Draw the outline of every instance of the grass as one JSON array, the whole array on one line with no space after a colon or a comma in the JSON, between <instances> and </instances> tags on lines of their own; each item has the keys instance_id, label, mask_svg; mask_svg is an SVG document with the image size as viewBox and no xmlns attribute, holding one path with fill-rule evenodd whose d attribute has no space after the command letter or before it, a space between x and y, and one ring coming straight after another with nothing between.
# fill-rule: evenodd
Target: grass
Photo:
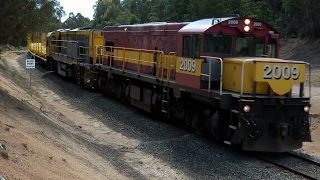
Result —
<instances>
[{"instance_id":1,"label":"grass","mask_svg":"<svg viewBox=\"0 0 320 180\"><path fill-rule=\"evenodd\" d=\"M5 51L15 51L26 50L29 48L20 46L18 47L13 46L6 44L8 45L0 45L0 53L4 52Z\"/></svg>"},{"instance_id":2,"label":"grass","mask_svg":"<svg viewBox=\"0 0 320 180\"><path fill-rule=\"evenodd\" d=\"M1 60L1 62L5 67L6 68L10 67L9 66L7 59L4 57L0 56Z\"/></svg>"},{"instance_id":3,"label":"grass","mask_svg":"<svg viewBox=\"0 0 320 180\"><path fill-rule=\"evenodd\" d=\"M43 102L42 101L38 103L40 103L40 105L39 109L42 111L44 111L45 106Z\"/></svg>"},{"instance_id":4,"label":"grass","mask_svg":"<svg viewBox=\"0 0 320 180\"><path fill-rule=\"evenodd\" d=\"M9 65L7 60L4 56L3 58L1 54L6 51L15 51L26 50L29 48L25 47L17 47L9 45L0 45L0 59L1 61L0 62L6 67L4 68L8 68Z\"/></svg>"},{"instance_id":5,"label":"grass","mask_svg":"<svg viewBox=\"0 0 320 180\"><path fill-rule=\"evenodd\" d=\"M32 97L34 92L33 88L27 88L27 93Z\"/></svg>"},{"instance_id":6,"label":"grass","mask_svg":"<svg viewBox=\"0 0 320 180\"><path fill-rule=\"evenodd\" d=\"M15 70L11 72L11 76L15 79L19 78L18 77L18 72Z\"/></svg>"}]
</instances>

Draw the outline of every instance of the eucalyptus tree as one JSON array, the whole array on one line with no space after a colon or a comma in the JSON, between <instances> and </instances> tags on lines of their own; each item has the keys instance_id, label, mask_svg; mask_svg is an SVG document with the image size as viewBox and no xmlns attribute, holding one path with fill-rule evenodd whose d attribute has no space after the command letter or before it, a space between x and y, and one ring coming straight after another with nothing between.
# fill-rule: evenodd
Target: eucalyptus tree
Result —
<instances>
[{"instance_id":1,"label":"eucalyptus tree","mask_svg":"<svg viewBox=\"0 0 320 180\"><path fill-rule=\"evenodd\" d=\"M1 44L22 45L26 44L27 35L31 33L38 32L45 32L56 29L57 27L61 26L60 21L65 12L64 11L62 6L61 8L59 1L55 0L1 0L0 3L1 10L0 13L0 17L6 17L4 18L0 18L0 29L1 33L0 34Z\"/></svg>"}]
</instances>

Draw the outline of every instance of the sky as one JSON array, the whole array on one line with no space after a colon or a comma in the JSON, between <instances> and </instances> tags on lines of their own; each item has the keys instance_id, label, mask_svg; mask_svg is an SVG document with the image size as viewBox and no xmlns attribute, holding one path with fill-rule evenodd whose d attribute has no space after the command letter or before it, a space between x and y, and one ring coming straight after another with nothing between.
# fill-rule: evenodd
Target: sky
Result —
<instances>
[{"instance_id":1,"label":"sky","mask_svg":"<svg viewBox=\"0 0 320 180\"><path fill-rule=\"evenodd\" d=\"M62 17L61 21L63 22L69 17L69 13L73 12L75 16L77 13L81 13L84 17L87 17L92 20L93 18L94 10L93 12L93 7L95 4L97 0L59 0L60 1L60 5L63 6L65 13L66 11L66 16Z\"/></svg>"}]
</instances>

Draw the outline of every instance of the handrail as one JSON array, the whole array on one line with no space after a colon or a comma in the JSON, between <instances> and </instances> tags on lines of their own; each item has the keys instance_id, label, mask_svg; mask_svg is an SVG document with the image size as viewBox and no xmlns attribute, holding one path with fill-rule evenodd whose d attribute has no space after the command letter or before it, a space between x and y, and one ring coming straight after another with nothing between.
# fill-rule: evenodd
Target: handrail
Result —
<instances>
[{"instance_id":1,"label":"handrail","mask_svg":"<svg viewBox=\"0 0 320 180\"><path fill-rule=\"evenodd\" d=\"M95 54L95 56L104 57L111 57L110 59L109 66L111 69L112 62L111 64L112 58L118 58L122 60L122 69L123 73L125 70L124 66L126 61L127 62L132 62L138 65L137 74L140 75L141 73L141 67L142 63L146 63L154 65L156 65L156 78L164 80L164 70L167 69L167 73L166 80L168 82L170 78L171 69L175 64L170 63L176 54L175 52L172 52L167 55L169 56L166 60L166 56L163 51L155 50L140 49L130 48L121 47L105 46L96 46L97 50ZM142 52L151 53L158 58L156 62L148 60L148 61L142 59ZM126 58L126 54L128 51L132 51L139 54L137 58ZM112 51L114 50L123 50L123 54L122 55L116 54ZM105 48L110 48L110 50L106 51L105 50ZM99 65L101 65L101 59L99 59ZM99 48L101 48L101 51L99 51ZM106 52L106 54L102 53L102 52Z\"/></svg>"},{"instance_id":2,"label":"handrail","mask_svg":"<svg viewBox=\"0 0 320 180\"><path fill-rule=\"evenodd\" d=\"M309 98L311 98L311 65L310 64L306 62L306 63L309 67Z\"/></svg>"},{"instance_id":3,"label":"handrail","mask_svg":"<svg viewBox=\"0 0 320 180\"><path fill-rule=\"evenodd\" d=\"M220 66L221 70L220 75L220 83L219 94L222 95L222 91L223 87L222 89L223 81L223 62L222 58L217 57L205 56L199 56L202 58L209 58L209 74L204 74L200 72L200 76L205 76L209 77L208 92L212 91L211 90L211 63L212 59L219 60L221 64Z\"/></svg>"},{"instance_id":4,"label":"handrail","mask_svg":"<svg viewBox=\"0 0 320 180\"><path fill-rule=\"evenodd\" d=\"M69 42L73 43L73 42L77 43L81 42L85 42L87 41L82 41L68 40L51 40L51 41L64 42Z\"/></svg>"},{"instance_id":5,"label":"handrail","mask_svg":"<svg viewBox=\"0 0 320 180\"><path fill-rule=\"evenodd\" d=\"M140 67L141 63L140 65L141 59L141 50L139 50L139 54L138 65L138 75L140 75Z\"/></svg>"},{"instance_id":6,"label":"handrail","mask_svg":"<svg viewBox=\"0 0 320 180\"><path fill-rule=\"evenodd\" d=\"M171 71L173 68L171 67L174 67L174 63L172 63L172 58L176 57L176 52L169 52L168 57L169 55L168 59L169 57L169 64L167 68L167 81L169 81L171 76Z\"/></svg>"},{"instance_id":7,"label":"handrail","mask_svg":"<svg viewBox=\"0 0 320 180\"><path fill-rule=\"evenodd\" d=\"M100 46L96 46L94 47L95 49L93 56L94 58L92 59L96 59L98 61L99 67L100 65L100 56L97 52L100 50L99 47ZM97 64L95 63L97 62L93 62L93 65Z\"/></svg>"},{"instance_id":8,"label":"handrail","mask_svg":"<svg viewBox=\"0 0 320 180\"><path fill-rule=\"evenodd\" d=\"M162 64L161 69L161 78L163 81L163 76L164 72L163 74L164 70L164 62L163 64L164 57L164 53L160 53L161 61L161 66Z\"/></svg>"},{"instance_id":9,"label":"handrail","mask_svg":"<svg viewBox=\"0 0 320 180\"><path fill-rule=\"evenodd\" d=\"M62 49L61 54L66 55L67 55L68 51L67 52L68 48L69 47L65 46L65 43L61 44L63 45L51 44L50 45L51 53L60 53L56 51L58 51L57 48L61 48ZM80 42L76 41L74 41L62 40L66 42L74 43L78 44ZM77 59L78 61L79 58L80 57L68 56L74 59ZM80 50L77 56L80 55L78 56L82 55L86 55L88 54L84 54L80 53ZM88 47L80 46L77 48L83 47L85 49L90 47ZM55 48L55 52L52 51L52 48ZM71 51L71 55L73 51L73 50L72 48ZM51 40L54 41L59 41L57 40Z\"/></svg>"},{"instance_id":10,"label":"handrail","mask_svg":"<svg viewBox=\"0 0 320 180\"><path fill-rule=\"evenodd\" d=\"M253 62L257 60L246 59L242 64L241 80L241 89L240 94L242 97L243 93L243 85L244 81L243 83L244 79L244 65L248 62Z\"/></svg>"}]
</instances>

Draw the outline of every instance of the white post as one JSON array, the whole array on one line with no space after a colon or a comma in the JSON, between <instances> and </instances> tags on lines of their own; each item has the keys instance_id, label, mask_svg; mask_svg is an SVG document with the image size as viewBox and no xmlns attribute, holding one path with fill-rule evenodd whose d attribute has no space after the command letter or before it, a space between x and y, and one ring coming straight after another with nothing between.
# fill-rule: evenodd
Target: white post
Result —
<instances>
[{"instance_id":1,"label":"white post","mask_svg":"<svg viewBox=\"0 0 320 180\"><path fill-rule=\"evenodd\" d=\"M26 68L30 70L30 92L31 90L31 69L35 68L35 59L26 59Z\"/></svg>"}]
</instances>

